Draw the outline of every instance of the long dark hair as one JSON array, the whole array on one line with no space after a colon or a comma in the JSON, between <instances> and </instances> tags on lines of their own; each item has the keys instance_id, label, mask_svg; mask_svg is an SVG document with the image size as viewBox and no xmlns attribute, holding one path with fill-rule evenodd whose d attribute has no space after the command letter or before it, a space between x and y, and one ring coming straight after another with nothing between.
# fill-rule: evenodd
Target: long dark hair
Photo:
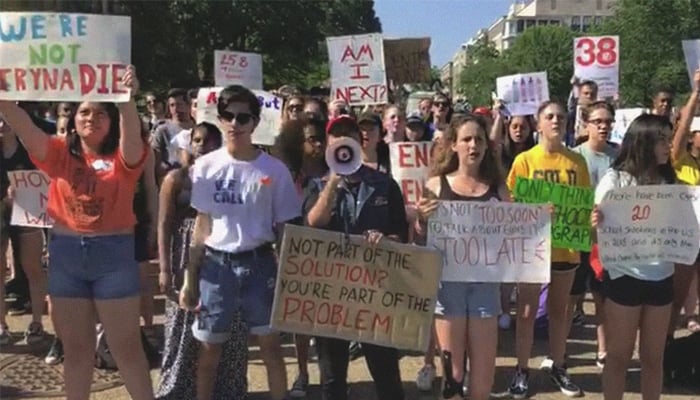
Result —
<instances>
[{"instance_id":1,"label":"long dark hair","mask_svg":"<svg viewBox=\"0 0 700 400\"><path fill-rule=\"evenodd\" d=\"M325 129L325 125L323 120L316 118L311 118L303 115L302 119L296 120L290 120L283 122L279 133L271 150L272 155L284 162L295 179L301 174L302 167L305 155L304 150L304 144L306 140L305 132L312 129L316 135L324 135ZM325 170L325 160L319 160L323 165Z\"/></svg>"},{"instance_id":2,"label":"long dark hair","mask_svg":"<svg viewBox=\"0 0 700 400\"><path fill-rule=\"evenodd\" d=\"M522 144L522 148L521 151L525 151L535 146L534 134L536 130L536 126L533 117L529 115L525 116L514 116L507 119L503 125L503 131L504 138L501 155L503 166L509 170L515 158L519 152L517 148L517 144L511 139L509 131L510 129L510 125L515 118L523 118L526 126L529 130L528 136Z\"/></svg>"},{"instance_id":3,"label":"long dark hair","mask_svg":"<svg viewBox=\"0 0 700 400\"><path fill-rule=\"evenodd\" d=\"M479 129L479 134L483 136L486 151L479 167L479 178L490 185L499 185L503 182L502 170L493 150L488 144L487 125L486 121L480 116L466 115L467 116L460 115L453 118L443 138L444 142L441 150L436 154L436 158L433 168L433 175L445 175L457 170L459 165L459 160L457 155L452 149L452 145L456 143L458 130L464 125L468 123L475 123Z\"/></svg>"},{"instance_id":4,"label":"long dark hair","mask_svg":"<svg viewBox=\"0 0 700 400\"><path fill-rule=\"evenodd\" d=\"M668 141L672 138L673 127L667 117L648 114L643 114L632 121L625 135L618 155L611 166L614 170L627 172L636 179L638 185L665 183L670 184L675 183L677 179L669 157L666 163L658 164L656 160L655 147L659 141Z\"/></svg>"},{"instance_id":5,"label":"long dark hair","mask_svg":"<svg viewBox=\"0 0 700 400\"><path fill-rule=\"evenodd\" d=\"M119 145L120 129L120 111L114 103L99 103L104 109L107 114L110 121L109 129L98 150L98 155L110 155L117 151ZM74 157L80 160L84 160L81 139L76 130L75 120L79 111L79 107L73 117L68 120L67 129L67 137L69 153Z\"/></svg>"}]
</instances>

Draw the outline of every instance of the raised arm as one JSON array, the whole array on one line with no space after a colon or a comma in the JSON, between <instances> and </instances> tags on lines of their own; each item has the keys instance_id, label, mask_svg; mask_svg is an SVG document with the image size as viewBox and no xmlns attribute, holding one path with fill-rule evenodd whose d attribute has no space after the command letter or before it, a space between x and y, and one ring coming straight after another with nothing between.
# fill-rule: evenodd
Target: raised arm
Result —
<instances>
[{"instance_id":1,"label":"raised arm","mask_svg":"<svg viewBox=\"0 0 700 400\"><path fill-rule=\"evenodd\" d=\"M123 159L128 167L136 166L141 161L145 144L141 137L141 130L142 126L134 98L139 88L139 84L134 67L129 65L122 79L125 86L131 90L131 95L128 102L118 104L120 115L120 136L119 145Z\"/></svg>"},{"instance_id":2,"label":"raised arm","mask_svg":"<svg viewBox=\"0 0 700 400\"><path fill-rule=\"evenodd\" d=\"M0 113L5 123L9 124L10 128L18 137L22 142L27 151L33 157L39 161L43 161L46 157L48 147L49 137L40 128L35 125L28 114L14 102L8 101L0 101Z\"/></svg>"},{"instance_id":3,"label":"raised arm","mask_svg":"<svg viewBox=\"0 0 700 400\"><path fill-rule=\"evenodd\" d=\"M679 122L676 127L673 138L671 152L671 156L673 161L680 159L686 150L689 131L700 95L700 69L695 71L693 82L694 86L691 94L686 104L682 110Z\"/></svg>"}]
</instances>

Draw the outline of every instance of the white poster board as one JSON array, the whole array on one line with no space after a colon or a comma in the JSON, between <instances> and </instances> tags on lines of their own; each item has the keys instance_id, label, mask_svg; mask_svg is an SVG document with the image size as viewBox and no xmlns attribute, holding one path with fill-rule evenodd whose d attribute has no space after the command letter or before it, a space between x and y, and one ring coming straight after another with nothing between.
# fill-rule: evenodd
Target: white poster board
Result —
<instances>
[{"instance_id":1,"label":"white poster board","mask_svg":"<svg viewBox=\"0 0 700 400\"><path fill-rule=\"evenodd\" d=\"M48 189L50 179L45 173L39 170L17 170L8 172L11 186L14 190L13 197L13 204L10 225L17 226L48 228L52 226L55 221L47 215Z\"/></svg>"},{"instance_id":2,"label":"white poster board","mask_svg":"<svg viewBox=\"0 0 700 400\"><path fill-rule=\"evenodd\" d=\"M362 105L383 104L388 102L388 96L383 46L383 38L381 34L367 34L363 35L357 35L327 38L331 79L331 100L342 100L351 105Z\"/></svg>"},{"instance_id":3,"label":"white poster board","mask_svg":"<svg viewBox=\"0 0 700 400\"><path fill-rule=\"evenodd\" d=\"M34 12L1 12L0 20L0 100L61 101L86 101L127 102L131 92L120 82L131 60L131 17L84 14Z\"/></svg>"},{"instance_id":4,"label":"white poster board","mask_svg":"<svg viewBox=\"0 0 700 400\"><path fill-rule=\"evenodd\" d=\"M252 139L254 144L269 146L273 145L280 129L283 100L280 98L268 92L253 90L253 92L258 98L261 108L261 118L259 123L253 134ZM225 88L221 87L211 87L209 88L201 88L198 93L197 100L197 106L196 123L206 122L214 124L221 129L221 126L218 119L217 104L219 93ZM225 132L223 132L225 141Z\"/></svg>"},{"instance_id":5,"label":"white poster board","mask_svg":"<svg viewBox=\"0 0 700 400\"><path fill-rule=\"evenodd\" d=\"M546 283L550 282L551 256L551 215L545 206L503 202L440 201L439 207L429 219L427 246L438 249L443 254L443 267L441 281L472 282L511 282Z\"/></svg>"},{"instance_id":6,"label":"white poster board","mask_svg":"<svg viewBox=\"0 0 700 400\"><path fill-rule=\"evenodd\" d=\"M619 36L601 36L599 37L580 37L574 39L574 75L582 81L591 80L597 83L598 87L598 98L613 97L619 93L619 63L620 57Z\"/></svg>"},{"instance_id":7,"label":"white poster board","mask_svg":"<svg viewBox=\"0 0 700 400\"><path fill-rule=\"evenodd\" d=\"M621 144L627 130L633 120L646 112L646 108L628 108L626 109L619 109L615 110L615 124L613 125L610 137L610 141L617 144Z\"/></svg>"},{"instance_id":8,"label":"white poster board","mask_svg":"<svg viewBox=\"0 0 700 400\"><path fill-rule=\"evenodd\" d=\"M215 50L214 55L214 72L215 86L219 87L223 87L236 84L244 86L250 89L263 90L263 79L262 56L259 54L225 50Z\"/></svg>"},{"instance_id":9,"label":"white poster board","mask_svg":"<svg viewBox=\"0 0 700 400\"><path fill-rule=\"evenodd\" d=\"M540 104L545 101L549 100L549 92L547 76L547 72L534 72L536 73L519 74L501 77L497 78L496 84L498 98L504 101L509 112L514 116L535 115Z\"/></svg>"},{"instance_id":10,"label":"white poster board","mask_svg":"<svg viewBox=\"0 0 700 400\"><path fill-rule=\"evenodd\" d=\"M700 39L693 40L686 40L682 41L682 45L687 68L691 85L691 89L693 85L693 77L695 72L700 66Z\"/></svg>"},{"instance_id":11,"label":"white poster board","mask_svg":"<svg viewBox=\"0 0 700 400\"><path fill-rule=\"evenodd\" d=\"M601 262L605 266L634 266L662 262L671 262L692 265L697 257L700 246L700 232L693 202L697 202L697 188L684 185L655 185L651 186L632 186L610 190L598 206L604 216L603 223L597 229L597 235Z\"/></svg>"},{"instance_id":12,"label":"white poster board","mask_svg":"<svg viewBox=\"0 0 700 400\"><path fill-rule=\"evenodd\" d=\"M406 205L416 205L422 194L423 189L430 172L431 158L431 150L434 142L423 142L393 142L389 144L390 152L391 172L394 179L400 186L404 199Z\"/></svg>"}]
</instances>

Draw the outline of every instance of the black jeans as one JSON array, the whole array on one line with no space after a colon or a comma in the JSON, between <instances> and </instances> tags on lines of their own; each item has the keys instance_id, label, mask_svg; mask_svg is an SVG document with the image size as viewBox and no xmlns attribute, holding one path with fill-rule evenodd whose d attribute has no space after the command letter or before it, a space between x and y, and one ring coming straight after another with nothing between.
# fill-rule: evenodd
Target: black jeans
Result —
<instances>
[{"instance_id":1,"label":"black jeans","mask_svg":"<svg viewBox=\"0 0 700 400\"><path fill-rule=\"evenodd\" d=\"M349 359L349 342L345 340L320 337L316 337L316 342L321 378L322 400L348 400L347 374ZM363 353L369 370L375 384L375 388L379 399L386 400L404 400L404 396L399 367L399 354L398 349L362 343Z\"/></svg>"}]
</instances>

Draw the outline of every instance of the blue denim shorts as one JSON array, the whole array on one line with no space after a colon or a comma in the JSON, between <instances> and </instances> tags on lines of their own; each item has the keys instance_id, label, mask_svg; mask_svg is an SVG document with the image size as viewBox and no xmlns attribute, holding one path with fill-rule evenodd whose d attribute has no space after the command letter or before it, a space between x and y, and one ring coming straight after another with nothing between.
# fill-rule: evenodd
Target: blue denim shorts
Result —
<instances>
[{"instance_id":1,"label":"blue denim shorts","mask_svg":"<svg viewBox=\"0 0 700 400\"><path fill-rule=\"evenodd\" d=\"M500 283L448 282L440 282L438 293L438 300L436 304L435 314L440 316L460 318L487 318L496 317L501 313L500 298Z\"/></svg>"},{"instance_id":2,"label":"blue denim shorts","mask_svg":"<svg viewBox=\"0 0 700 400\"><path fill-rule=\"evenodd\" d=\"M266 335L272 333L270 321L276 281L277 269L276 259L272 251L248 252L243 256L207 249L205 259L199 271L200 309L192 328L194 337L200 341L208 343L223 343L231 336L230 328L236 312L240 310L242 318L246 323L252 335Z\"/></svg>"},{"instance_id":3,"label":"blue denim shorts","mask_svg":"<svg viewBox=\"0 0 700 400\"><path fill-rule=\"evenodd\" d=\"M102 300L126 298L139 295L140 289L139 268L134 256L134 236L129 234L97 236L76 236L51 233L49 241L48 295L55 297L95 299Z\"/></svg>"}]
</instances>

